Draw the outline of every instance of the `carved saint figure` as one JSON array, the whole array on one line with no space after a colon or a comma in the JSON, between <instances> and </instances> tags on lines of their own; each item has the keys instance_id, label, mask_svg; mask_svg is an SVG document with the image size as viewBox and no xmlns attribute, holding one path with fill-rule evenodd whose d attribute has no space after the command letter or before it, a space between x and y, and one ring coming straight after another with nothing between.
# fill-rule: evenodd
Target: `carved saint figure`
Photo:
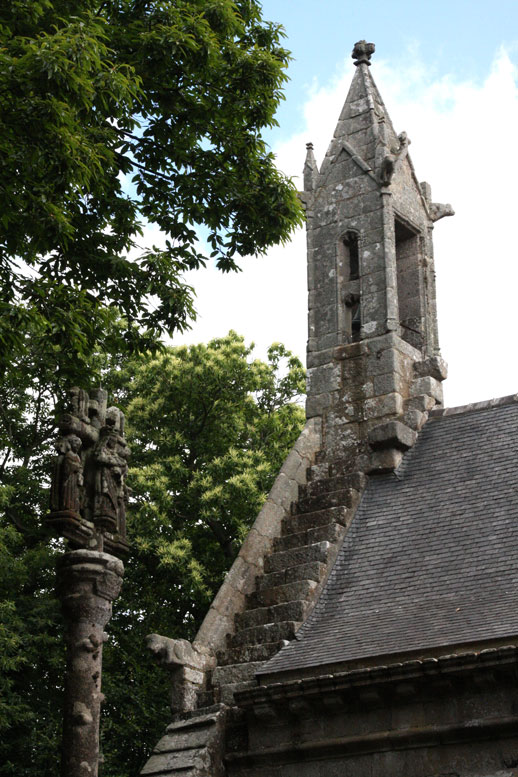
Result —
<instances>
[{"instance_id":1,"label":"carved saint figure","mask_svg":"<svg viewBox=\"0 0 518 777\"><path fill-rule=\"evenodd\" d=\"M127 460L129 453L129 449L124 440L118 431L121 427L122 421L112 413L107 419L107 424L100 431L99 440L95 447L93 457L96 468L93 519L95 523L111 532L118 532L125 535L125 510L127 495L127 489L125 482L128 467Z\"/></svg>"},{"instance_id":2,"label":"carved saint figure","mask_svg":"<svg viewBox=\"0 0 518 777\"><path fill-rule=\"evenodd\" d=\"M82 421L88 423L88 413L89 397L86 391L77 387L72 387L69 392L69 413Z\"/></svg>"},{"instance_id":3,"label":"carved saint figure","mask_svg":"<svg viewBox=\"0 0 518 777\"><path fill-rule=\"evenodd\" d=\"M55 513L60 512L72 513L79 519L81 503L81 489L83 482L82 462L79 454L82 444L80 438L75 435L71 434L59 439L55 445L59 455L55 461L51 487L51 511Z\"/></svg>"}]
</instances>

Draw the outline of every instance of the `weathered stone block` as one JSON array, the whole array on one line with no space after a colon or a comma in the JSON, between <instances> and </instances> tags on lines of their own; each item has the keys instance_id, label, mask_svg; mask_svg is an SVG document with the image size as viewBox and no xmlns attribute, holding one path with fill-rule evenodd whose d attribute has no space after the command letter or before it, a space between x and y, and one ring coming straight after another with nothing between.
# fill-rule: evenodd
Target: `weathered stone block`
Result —
<instances>
[{"instance_id":1,"label":"weathered stone block","mask_svg":"<svg viewBox=\"0 0 518 777\"><path fill-rule=\"evenodd\" d=\"M285 514L285 510L281 505L274 503L269 497L260 512L254 524L254 528L258 533L264 537L272 538L278 536L280 523Z\"/></svg>"},{"instance_id":2,"label":"weathered stone block","mask_svg":"<svg viewBox=\"0 0 518 777\"><path fill-rule=\"evenodd\" d=\"M288 601L274 606L258 608L240 613L236 618L236 626L240 629L264 625L264 624L281 623L287 621L303 621L307 610L307 603L303 600Z\"/></svg>"},{"instance_id":3,"label":"weathered stone block","mask_svg":"<svg viewBox=\"0 0 518 777\"><path fill-rule=\"evenodd\" d=\"M195 748L187 750L181 750L177 752L166 752L158 754L152 756L141 771L141 775L164 774L170 773L174 770L191 770L191 774L203 774L199 770L205 769L211 765L207 751L203 748Z\"/></svg>"},{"instance_id":4,"label":"weathered stone block","mask_svg":"<svg viewBox=\"0 0 518 777\"><path fill-rule=\"evenodd\" d=\"M373 322L377 323L385 320L386 314L386 303L385 294L382 292L374 292L376 293L364 294L362 295L361 304L362 325L365 327L369 322Z\"/></svg>"},{"instance_id":5,"label":"weathered stone block","mask_svg":"<svg viewBox=\"0 0 518 777\"><path fill-rule=\"evenodd\" d=\"M276 505L282 505L285 500L288 494L291 502L292 498L296 498L297 492L297 485L294 480L281 471L276 479L272 488L269 494L268 499ZM298 467L298 462L295 463Z\"/></svg>"},{"instance_id":6,"label":"weathered stone block","mask_svg":"<svg viewBox=\"0 0 518 777\"><path fill-rule=\"evenodd\" d=\"M326 525L335 522L345 526L347 519L348 508L343 506L333 507L317 511L286 517L283 521L283 532L298 533L323 525Z\"/></svg>"},{"instance_id":7,"label":"weathered stone block","mask_svg":"<svg viewBox=\"0 0 518 777\"><path fill-rule=\"evenodd\" d=\"M332 398L331 393L325 393L307 396L306 403L306 416L308 419L322 416L328 407L329 408L332 402Z\"/></svg>"},{"instance_id":8,"label":"weathered stone block","mask_svg":"<svg viewBox=\"0 0 518 777\"><path fill-rule=\"evenodd\" d=\"M341 489L336 491L323 493L318 495L299 498L297 505L297 511L301 513L311 512L321 510L332 507L350 506L352 497L350 489Z\"/></svg>"},{"instance_id":9,"label":"weathered stone block","mask_svg":"<svg viewBox=\"0 0 518 777\"><path fill-rule=\"evenodd\" d=\"M403 377L396 372L391 372L380 375L374 377L373 386L373 394L376 396L397 392L403 396L406 392L407 386Z\"/></svg>"},{"instance_id":10,"label":"weathered stone block","mask_svg":"<svg viewBox=\"0 0 518 777\"><path fill-rule=\"evenodd\" d=\"M334 353L333 349L324 349L326 350L308 353L307 360L307 367L308 369L332 362L334 357Z\"/></svg>"},{"instance_id":11,"label":"weathered stone block","mask_svg":"<svg viewBox=\"0 0 518 777\"><path fill-rule=\"evenodd\" d=\"M371 429L368 436L369 442L372 448L376 450L378 449L395 448L403 451L413 446L417 437L416 433L399 421L394 420L377 426Z\"/></svg>"},{"instance_id":12,"label":"weathered stone block","mask_svg":"<svg viewBox=\"0 0 518 777\"><path fill-rule=\"evenodd\" d=\"M392 346L387 348L379 348L367 358L366 373L369 377L373 377L379 375L396 372L401 376L405 376L406 371L406 361L404 355Z\"/></svg>"},{"instance_id":13,"label":"weathered stone block","mask_svg":"<svg viewBox=\"0 0 518 777\"><path fill-rule=\"evenodd\" d=\"M390 332L382 335L378 338L369 342L368 345L370 353L376 353L387 349L394 348L409 359L412 363L421 360L422 356L420 351L409 344L404 340L395 332Z\"/></svg>"},{"instance_id":14,"label":"weathered stone block","mask_svg":"<svg viewBox=\"0 0 518 777\"><path fill-rule=\"evenodd\" d=\"M234 648L230 648L223 652L218 653L218 663L221 665L228 665L238 663L266 661L279 650L283 645L283 640L278 640L271 643L267 643L252 645L242 645Z\"/></svg>"},{"instance_id":15,"label":"weathered stone block","mask_svg":"<svg viewBox=\"0 0 518 777\"><path fill-rule=\"evenodd\" d=\"M382 270L374 271L367 274L362 277L362 288L364 293L371 294L382 292L386 284L386 273ZM377 248L379 244L375 244Z\"/></svg>"},{"instance_id":16,"label":"weathered stone block","mask_svg":"<svg viewBox=\"0 0 518 777\"><path fill-rule=\"evenodd\" d=\"M386 415L401 415L403 412L403 400L400 394L395 392L389 394L366 400L365 405L365 413L367 417L373 418L382 417Z\"/></svg>"},{"instance_id":17,"label":"weathered stone block","mask_svg":"<svg viewBox=\"0 0 518 777\"><path fill-rule=\"evenodd\" d=\"M407 409L404 416L404 423L412 429L419 432L425 423L428 417L427 413L421 412L416 409Z\"/></svg>"},{"instance_id":18,"label":"weathered stone block","mask_svg":"<svg viewBox=\"0 0 518 777\"><path fill-rule=\"evenodd\" d=\"M285 582L289 583L302 580L312 580L318 582L320 582L326 571L326 564L319 561L313 561L287 569L285 573Z\"/></svg>"},{"instance_id":19,"label":"weathered stone block","mask_svg":"<svg viewBox=\"0 0 518 777\"><path fill-rule=\"evenodd\" d=\"M272 623L245 629L235 634L232 639L232 643L234 647L238 647L242 645L256 645L266 643L276 642L282 640L292 640L300 625L300 622L284 622L280 623Z\"/></svg>"},{"instance_id":20,"label":"weathered stone block","mask_svg":"<svg viewBox=\"0 0 518 777\"><path fill-rule=\"evenodd\" d=\"M434 356L427 359L414 363L414 370L416 375L421 377L430 376L438 381L442 381L446 379L448 371L446 362L440 356Z\"/></svg>"},{"instance_id":21,"label":"weathered stone block","mask_svg":"<svg viewBox=\"0 0 518 777\"><path fill-rule=\"evenodd\" d=\"M309 331L308 348L308 352L318 351L336 347L339 343L338 332L332 332L324 335L320 335L317 337Z\"/></svg>"},{"instance_id":22,"label":"weathered stone block","mask_svg":"<svg viewBox=\"0 0 518 777\"><path fill-rule=\"evenodd\" d=\"M284 584L284 585L258 592L255 595L258 606L264 606L268 607L286 602L293 601L297 599L306 600L310 599L317 585L314 580L303 580Z\"/></svg>"},{"instance_id":23,"label":"weathered stone block","mask_svg":"<svg viewBox=\"0 0 518 777\"><path fill-rule=\"evenodd\" d=\"M416 410L422 413L426 413L435 407L435 402L434 398L428 395L424 394L413 398L409 400L408 405L408 409L412 410Z\"/></svg>"},{"instance_id":24,"label":"weathered stone block","mask_svg":"<svg viewBox=\"0 0 518 777\"><path fill-rule=\"evenodd\" d=\"M275 553L265 559L265 570L267 573L280 571L309 562L316 561L326 562L327 558L327 554L329 547L329 542L321 542L305 547Z\"/></svg>"},{"instance_id":25,"label":"weathered stone block","mask_svg":"<svg viewBox=\"0 0 518 777\"><path fill-rule=\"evenodd\" d=\"M363 342L356 342L339 345L333 350L333 358L338 361L348 359L348 360L361 357L363 355L368 352L367 344Z\"/></svg>"},{"instance_id":26,"label":"weathered stone block","mask_svg":"<svg viewBox=\"0 0 518 777\"><path fill-rule=\"evenodd\" d=\"M280 537L275 540L274 547L274 552L287 550L324 541L327 541L331 543L335 542L338 537L338 524L333 523L311 529L311 530L290 534Z\"/></svg>"},{"instance_id":27,"label":"weathered stone block","mask_svg":"<svg viewBox=\"0 0 518 777\"><path fill-rule=\"evenodd\" d=\"M416 397L423 394L428 395L437 400L437 402L442 403L443 397L442 384L432 377L421 377L411 383L410 392L411 397Z\"/></svg>"},{"instance_id":28,"label":"weathered stone block","mask_svg":"<svg viewBox=\"0 0 518 777\"><path fill-rule=\"evenodd\" d=\"M372 474L380 474L393 471L400 465L403 455L402 451L395 449L387 449L374 452L372 455L370 465L368 471Z\"/></svg>"},{"instance_id":29,"label":"weathered stone block","mask_svg":"<svg viewBox=\"0 0 518 777\"><path fill-rule=\"evenodd\" d=\"M308 394L320 395L338 389L340 385L340 378L341 374L339 365L335 364L326 364L321 366L312 368L307 371L307 378Z\"/></svg>"},{"instance_id":30,"label":"weathered stone block","mask_svg":"<svg viewBox=\"0 0 518 777\"><path fill-rule=\"evenodd\" d=\"M234 698L234 693L254 687L256 684L255 680L245 682L221 685L219 691L219 699L221 703L231 706L235 703Z\"/></svg>"},{"instance_id":31,"label":"weathered stone block","mask_svg":"<svg viewBox=\"0 0 518 777\"><path fill-rule=\"evenodd\" d=\"M216 667L212 675L213 683L218 684L232 684L245 682L253 678L257 670L262 666L262 662L252 662L225 666L220 666Z\"/></svg>"}]
</instances>

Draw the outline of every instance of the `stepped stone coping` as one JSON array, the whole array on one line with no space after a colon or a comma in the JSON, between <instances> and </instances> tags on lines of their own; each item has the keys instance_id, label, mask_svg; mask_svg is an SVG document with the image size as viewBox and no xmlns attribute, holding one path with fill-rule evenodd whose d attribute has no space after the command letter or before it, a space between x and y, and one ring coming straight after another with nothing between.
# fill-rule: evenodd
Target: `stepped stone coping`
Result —
<instances>
[{"instance_id":1,"label":"stepped stone coping","mask_svg":"<svg viewBox=\"0 0 518 777\"><path fill-rule=\"evenodd\" d=\"M306 482L306 471L313 462L315 455L321 447L321 419L315 418L309 420L285 461L265 503L242 546L232 567L228 573L205 618L193 643L194 647L207 648L214 652L225 649L227 635L235 632L234 616L245 609L245 597L255 589L255 578L263 572L264 560L271 550L273 538L281 535L282 519L290 515L291 502L296 500L298 495L298 487Z\"/></svg>"},{"instance_id":2,"label":"stepped stone coping","mask_svg":"<svg viewBox=\"0 0 518 777\"><path fill-rule=\"evenodd\" d=\"M278 652L281 648L287 644L287 641L282 639L273 642L251 645L242 645L236 648L230 648L218 655L218 666L229 666L254 662L262 664Z\"/></svg>"},{"instance_id":3,"label":"stepped stone coping","mask_svg":"<svg viewBox=\"0 0 518 777\"><path fill-rule=\"evenodd\" d=\"M248 610L258 607L268 607L301 599L307 600L313 593L318 584L312 580L303 580L272 587L261 591L257 591L250 595L254 599L251 603L248 597Z\"/></svg>"},{"instance_id":4,"label":"stepped stone coping","mask_svg":"<svg viewBox=\"0 0 518 777\"><path fill-rule=\"evenodd\" d=\"M261 674L322 671L322 665L344 666L353 661L386 663L384 656L432 651L444 653L444 648L499 639L509 642L518 637L518 615L516 609L516 569L518 562L518 471L515 464L518 453L518 401L506 402L468 413L432 416L424 426L415 445L406 455L398 472L370 479L360 506L350 526L325 590L294 641L274 659Z\"/></svg>"},{"instance_id":5,"label":"stepped stone coping","mask_svg":"<svg viewBox=\"0 0 518 777\"><path fill-rule=\"evenodd\" d=\"M328 525L332 523L338 523L342 525L346 525L350 514L350 508L343 506L337 506L298 515L291 515L283 520L283 532L282 537L315 529L319 526Z\"/></svg>"}]
</instances>

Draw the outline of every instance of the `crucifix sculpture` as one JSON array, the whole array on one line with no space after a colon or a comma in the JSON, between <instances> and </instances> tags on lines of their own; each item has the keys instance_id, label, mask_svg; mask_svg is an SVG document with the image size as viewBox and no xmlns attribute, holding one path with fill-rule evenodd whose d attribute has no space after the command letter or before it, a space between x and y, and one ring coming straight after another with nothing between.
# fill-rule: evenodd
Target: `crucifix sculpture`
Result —
<instances>
[{"instance_id":1,"label":"crucifix sculpture","mask_svg":"<svg viewBox=\"0 0 518 777\"><path fill-rule=\"evenodd\" d=\"M66 674L61 777L97 777L99 765L99 723L101 701L102 645L106 638L104 629L111 616L113 600L119 595L124 570L123 563L117 556L125 555L129 548L126 538L126 508L128 497L127 477L129 450L124 437L124 415L117 407L107 408L107 392L101 389L89 393L76 387L70 391L68 408L60 420L51 488L51 508L45 522L68 541L69 550L59 559L57 567L57 589L66 621L67 663Z\"/></svg>"}]
</instances>

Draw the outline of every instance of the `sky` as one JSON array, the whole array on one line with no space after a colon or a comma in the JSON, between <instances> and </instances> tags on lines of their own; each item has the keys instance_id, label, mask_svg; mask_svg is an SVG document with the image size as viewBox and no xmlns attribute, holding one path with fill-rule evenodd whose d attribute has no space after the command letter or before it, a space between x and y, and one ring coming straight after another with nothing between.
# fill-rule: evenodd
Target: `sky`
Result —
<instances>
[{"instance_id":1,"label":"sky","mask_svg":"<svg viewBox=\"0 0 518 777\"><path fill-rule=\"evenodd\" d=\"M263 17L284 25L292 60L284 101L277 115L279 126L266 136L281 169L300 185L306 142L313 142L318 163L323 159L355 69L350 55L355 41L365 39L376 44L371 70L397 132L406 131L411 139L410 153L419 180L431 183L434 201L451 203L457 215L437 222L434 231L441 351L451 370L445 386L445 404L455 406L518 392L518 232L518 150L518 0L478 0L363 2L344 0L263 0ZM190 332L174 337L173 344L201 342L234 330L256 343L256 355L262 359L270 342L281 341L305 361L307 314L305 236L302 228L287 246L273 248L265 258L243 258L241 274L224 276L210 268L190 274L187 280L195 287L198 318Z\"/></svg>"}]
</instances>

